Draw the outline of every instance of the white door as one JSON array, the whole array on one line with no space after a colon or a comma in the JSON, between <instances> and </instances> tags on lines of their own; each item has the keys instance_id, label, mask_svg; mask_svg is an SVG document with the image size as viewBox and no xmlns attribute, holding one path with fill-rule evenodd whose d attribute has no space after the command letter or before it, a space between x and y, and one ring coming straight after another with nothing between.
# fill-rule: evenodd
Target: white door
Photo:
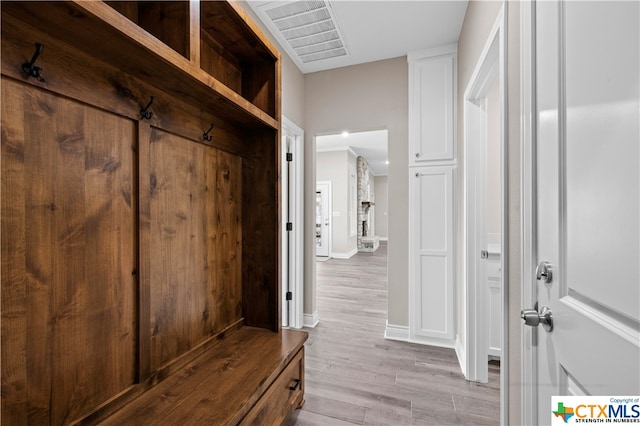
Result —
<instances>
[{"instance_id":1,"label":"white door","mask_svg":"<svg viewBox=\"0 0 640 426\"><path fill-rule=\"evenodd\" d=\"M537 248L536 262L549 262L551 274L550 280L542 274L536 281L538 309L550 308L554 328L547 332L542 324L535 328L531 346L537 357L533 378L537 383L537 401L532 404L539 424L552 424L553 395L640 395L640 105L640 44L640 2L543 2L536 2L535 10L537 133L536 173L537 201L534 244Z\"/></svg>"},{"instance_id":2,"label":"white door","mask_svg":"<svg viewBox=\"0 0 640 426\"><path fill-rule=\"evenodd\" d=\"M330 183L317 183L316 192L316 226L315 230L316 252L316 256L327 257L330 255L330 209Z\"/></svg>"}]
</instances>

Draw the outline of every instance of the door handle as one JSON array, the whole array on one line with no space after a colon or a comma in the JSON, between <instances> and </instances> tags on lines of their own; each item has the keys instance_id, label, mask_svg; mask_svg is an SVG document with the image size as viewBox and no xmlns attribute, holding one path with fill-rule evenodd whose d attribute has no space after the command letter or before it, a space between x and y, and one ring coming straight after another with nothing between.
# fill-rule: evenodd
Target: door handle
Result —
<instances>
[{"instance_id":1,"label":"door handle","mask_svg":"<svg viewBox=\"0 0 640 426\"><path fill-rule=\"evenodd\" d=\"M552 312L549 308L545 306L538 312L536 302L536 308L532 309L525 309L521 311L521 318L524 322L524 324L532 327L536 327L540 324L543 324L544 329L548 332L551 332L553 329L553 323Z\"/></svg>"},{"instance_id":2,"label":"door handle","mask_svg":"<svg viewBox=\"0 0 640 426\"><path fill-rule=\"evenodd\" d=\"M543 281L546 283L552 283L552 265L546 261L542 261L537 265L536 270L536 279L539 281Z\"/></svg>"}]
</instances>

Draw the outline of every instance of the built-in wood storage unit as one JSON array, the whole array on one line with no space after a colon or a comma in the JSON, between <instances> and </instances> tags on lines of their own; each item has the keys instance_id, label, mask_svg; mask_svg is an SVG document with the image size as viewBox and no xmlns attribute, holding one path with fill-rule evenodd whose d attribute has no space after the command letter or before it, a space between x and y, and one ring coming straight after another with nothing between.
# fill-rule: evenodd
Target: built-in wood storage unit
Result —
<instances>
[{"instance_id":1,"label":"built-in wood storage unit","mask_svg":"<svg viewBox=\"0 0 640 426\"><path fill-rule=\"evenodd\" d=\"M281 330L279 299L279 200L280 56L234 3L224 1L120 2L7 2L2 5L1 297L2 423L14 425L112 422L130 416L136 404L155 408L137 412L136 424L150 424L176 416L186 423L281 422L303 402L305 333ZM44 46L33 62L37 42Z\"/></svg>"}]
</instances>

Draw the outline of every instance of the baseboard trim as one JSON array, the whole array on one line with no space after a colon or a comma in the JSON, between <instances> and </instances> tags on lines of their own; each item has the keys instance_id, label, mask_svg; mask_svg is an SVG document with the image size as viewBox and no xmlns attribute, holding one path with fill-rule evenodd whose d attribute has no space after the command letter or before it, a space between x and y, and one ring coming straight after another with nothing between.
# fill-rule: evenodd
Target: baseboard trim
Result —
<instances>
[{"instance_id":1,"label":"baseboard trim","mask_svg":"<svg viewBox=\"0 0 640 426\"><path fill-rule=\"evenodd\" d=\"M408 342L419 344L444 348L455 349L455 340L441 339L437 338L433 338L421 336L412 336L409 334Z\"/></svg>"},{"instance_id":2,"label":"baseboard trim","mask_svg":"<svg viewBox=\"0 0 640 426\"><path fill-rule=\"evenodd\" d=\"M387 321L384 335L385 339L392 340L401 341L405 341L405 342L409 340L409 330L408 326L404 326L389 324Z\"/></svg>"},{"instance_id":3,"label":"baseboard trim","mask_svg":"<svg viewBox=\"0 0 640 426\"><path fill-rule=\"evenodd\" d=\"M388 241L388 237L379 237L379 241Z\"/></svg>"},{"instance_id":4,"label":"baseboard trim","mask_svg":"<svg viewBox=\"0 0 640 426\"><path fill-rule=\"evenodd\" d=\"M333 252L332 252L331 256L332 258L343 259L348 259L358 253L358 251L357 246L356 248L347 253Z\"/></svg>"},{"instance_id":5,"label":"baseboard trim","mask_svg":"<svg viewBox=\"0 0 640 426\"><path fill-rule=\"evenodd\" d=\"M319 318L317 310L312 314L303 313L303 326L306 327L311 328L315 328L319 322Z\"/></svg>"},{"instance_id":6,"label":"baseboard trim","mask_svg":"<svg viewBox=\"0 0 640 426\"><path fill-rule=\"evenodd\" d=\"M467 377L466 370L466 360L464 347L461 340L459 335L457 335L456 338L455 346L455 350L461 371L465 378Z\"/></svg>"}]
</instances>

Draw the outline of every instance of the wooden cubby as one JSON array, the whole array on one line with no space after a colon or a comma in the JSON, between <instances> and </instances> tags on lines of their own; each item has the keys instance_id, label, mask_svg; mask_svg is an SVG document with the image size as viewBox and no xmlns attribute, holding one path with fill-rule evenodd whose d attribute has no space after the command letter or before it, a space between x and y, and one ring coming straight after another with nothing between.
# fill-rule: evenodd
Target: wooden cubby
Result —
<instances>
[{"instance_id":1,"label":"wooden cubby","mask_svg":"<svg viewBox=\"0 0 640 426\"><path fill-rule=\"evenodd\" d=\"M275 116L276 94L276 59L273 54L253 32L247 24L227 2L208 1L201 3L200 33L201 37L201 68L271 116Z\"/></svg>"},{"instance_id":2,"label":"wooden cubby","mask_svg":"<svg viewBox=\"0 0 640 426\"><path fill-rule=\"evenodd\" d=\"M154 36L181 55L189 59L190 34L189 19L189 1L107 1L106 3L140 27Z\"/></svg>"},{"instance_id":3,"label":"wooden cubby","mask_svg":"<svg viewBox=\"0 0 640 426\"><path fill-rule=\"evenodd\" d=\"M2 262L2 422L8 424L92 424L136 417L132 424L158 424L170 412L179 419L195 415L189 407L198 405L198 422L232 424L253 419L278 423L303 402L304 333L280 329L280 213L279 209L280 131L280 56L236 5L227 1L201 2L193 0L178 2L8 2L2 4L2 186L1 190ZM45 46L35 65L42 67L42 80L27 76L20 66L31 58L36 42ZM181 389L179 408L156 403L165 390ZM214 384L223 382L234 398L231 406ZM290 380L303 381L295 392L287 392ZM140 115L153 96L149 119ZM141 413L134 407L154 405L154 410ZM213 124L210 141L202 134Z\"/></svg>"}]
</instances>

